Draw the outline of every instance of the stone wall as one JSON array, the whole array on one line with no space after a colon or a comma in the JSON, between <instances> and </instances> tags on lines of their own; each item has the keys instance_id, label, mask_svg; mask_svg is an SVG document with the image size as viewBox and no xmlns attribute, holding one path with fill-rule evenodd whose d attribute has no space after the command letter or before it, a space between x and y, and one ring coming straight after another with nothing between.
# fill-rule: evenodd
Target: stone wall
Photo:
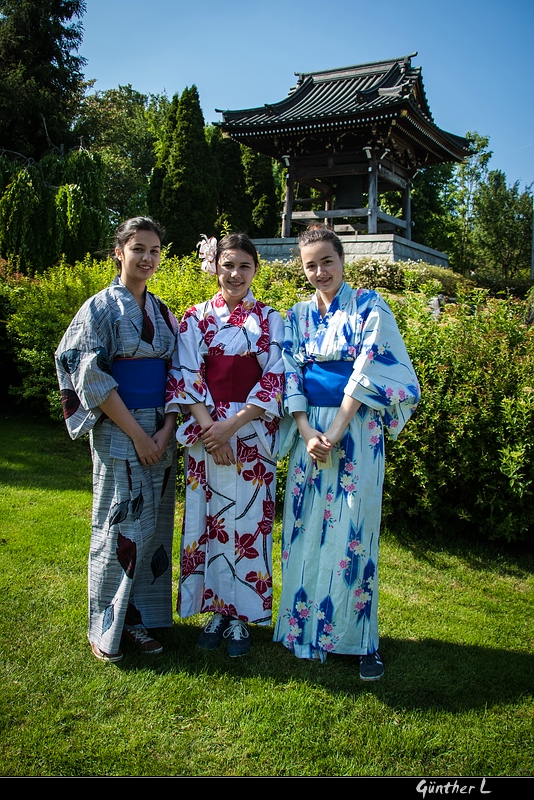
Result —
<instances>
[{"instance_id":1,"label":"stone wall","mask_svg":"<svg viewBox=\"0 0 534 800\"><path fill-rule=\"evenodd\" d=\"M344 235L340 236L343 243L347 262L351 262L363 256L370 256L383 258L392 261L406 260L419 261L443 267L449 267L448 256L441 252L427 247L394 234L363 234L359 235ZM292 238L270 238L253 240L261 257L268 261L281 260L285 261L298 256L297 237Z\"/></svg>"}]
</instances>

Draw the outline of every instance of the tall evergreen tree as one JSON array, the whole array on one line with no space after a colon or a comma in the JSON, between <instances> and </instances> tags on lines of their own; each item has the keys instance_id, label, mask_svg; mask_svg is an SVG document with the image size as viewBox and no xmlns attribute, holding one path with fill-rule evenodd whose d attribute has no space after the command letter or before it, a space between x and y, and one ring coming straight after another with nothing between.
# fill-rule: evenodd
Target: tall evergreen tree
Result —
<instances>
[{"instance_id":1,"label":"tall evergreen tree","mask_svg":"<svg viewBox=\"0 0 534 800\"><path fill-rule=\"evenodd\" d=\"M252 226L249 233L253 237L272 237L278 234L281 222L279 201L277 195L273 171L273 164L271 158L242 145L242 158L245 176L246 190L252 204Z\"/></svg>"},{"instance_id":2,"label":"tall evergreen tree","mask_svg":"<svg viewBox=\"0 0 534 800\"><path fill-rule=\"evenodd\" d=\"M215 224L215 231L218 236L224 229L235 232L249 232L252 225L252 205L250 196L246 192L245 178L240 145L229 137L223 135L220 128L216 126L210 126L207 131L212 155L217 184L217 214Z\"/></svg>"},{"instance_id":3,"label":"tall evergreen tree","mask_svg":"<svg viewBox=\"0 0 534 800\"><path fill-rule=\"evenodd\" d=\"M196 86L185 89L179 100L175 96L170 106L164 139L156 167L154 171L149 199L151 211L165 227L172 253L181 255L193 252L201 234L212 235L216 216L217 180L209 146L206 136L203 116Z\"/></svg>"},{"instance_id":4,"label":"tall evergreen tree","mask_svg":"<svg viewBox=\"0 0 534 800\"><path fill-rule=\"evenodd\" d=\"M70 144L70 129L83 93L84 85L82 69L86 60L75 54L82 40L82 24L71 20L82 18L87 5L81 0L0 0L0 109L0 149L15 151L38 161L49 150Z\"/></svg>"}]
</instances>

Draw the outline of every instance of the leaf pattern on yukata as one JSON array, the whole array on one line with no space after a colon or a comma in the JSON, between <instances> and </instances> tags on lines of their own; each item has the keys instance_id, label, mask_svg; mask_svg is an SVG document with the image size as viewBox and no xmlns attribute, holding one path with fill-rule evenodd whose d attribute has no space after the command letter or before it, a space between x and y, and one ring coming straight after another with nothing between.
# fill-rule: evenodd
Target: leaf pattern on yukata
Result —
<instances>
[{"instance_id":1,"label":"leaf pattern on yukata","mask_svg":"<svg viewBox=\"0 0 534 800\"><path fill-rule=\"evenodd\" d=\"M72 416L78 409L80 405L80 400L75 391L70 389L61 389L60 392L63 411L63 415L65 420Z\"/></svg>"},{"instance_id":2,"label":"leaf pattern on yukata","mask_svg":"<svg viewBox=\"0 0 534 800\"><path fill-rule=\"evenodd\" d=\"M119 531L116 552L117 558L127 577L133 579L136 565L137 551L136 543L127 537L123 536Z\"/></svg>"},{"instance_id":3,"label":"leaf pattern on yukata","mask_svg":"<svg viewBox=\"0 0 534 800\"><path fill-rule=\"evenodd\" d=\"M114 526L112 525L118 524L124 521L128 517L129 500L125 500L114 504L111 506L109 514L109 526Z\"/></svg>"},{"instance_id":4,"label":"leaf pattern on yukata","mask_svg":"<svg viewBox=\"0 0 534 800\"><path fill-rule=\"evenodd\" d=\"M103 634L112 627L114 620L114 605L110 604L106 609L103 616L102 627L102 634Z\"/></svg>"},{"instance_id":5,"label":"leaf pattern on yukata","mask_svg":"<svg viewBox=\"0 0 534 800\"><path fill-rule=\"evenodd\" d=\"M69 375L75 372L79 365L81 357L81 353L79 349L73 349L69 349L63 352L60 357L60 361L62 365L65 370Z\"/></svg>"},{"instance_id":6,"label":"leaf pattern on yukata","mask_svg":"<svg viewBox=\"0 0 534 800\"><path fill-rule=\"evenodd\" d=\"M97 365L99 369L108 374L112 375L112 367L109 356L108 352L105 348L100 346L93 349L97 356Z\"/></svg>"},{"instance_id":7,"label":"leaf pattern on yukata","mask_svg":"<svg viewBox=\"0 0 534 800\"><path fill-rule=\"evenodd\" d=\"M141 489L138 495L132 502L132 512L134 520L138 521L142 514L144 505L144 500L143 495Z\"/></svg>"},{"instance_id":8,"label":"leaf pattern on yukata","mask_svg":"<svg viewBox=\"0 0 534 800\"><path fill-rule=\"evenodd\" d=\"M143 322L141 338L145 342L151 344L154 338L154 326L150 318L145 310L143 310Z\"/></svg>"},{"instance_id":9,"label":"leaf pattern on yukata","mask_svg":"<svg viewBox=\"0 0 534 800\"><path fill-rule=\"evenodd\" d=\"M153 555L151 561L151 569L154 576L153 584L157 578L164 574L168 568L170 563L167 553L163 545L160 546Z\"/></svg>"}]
</instances>

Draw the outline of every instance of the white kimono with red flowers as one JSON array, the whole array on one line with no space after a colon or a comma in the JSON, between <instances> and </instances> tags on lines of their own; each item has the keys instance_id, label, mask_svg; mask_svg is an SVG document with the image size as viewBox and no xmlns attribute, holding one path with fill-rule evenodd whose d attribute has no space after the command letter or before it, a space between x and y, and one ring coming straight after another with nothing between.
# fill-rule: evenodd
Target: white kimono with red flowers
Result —
<instances>
[{"instance_id":1,"label":"white kimono with red flowers","mask_svg":"<svg viewBox=\"0 0 534 800\"><path fill-rule=\"evenodd\" d=\"M278 424L283 412L284 368L282 358L283 322L278 312L255 299L250 291L231 314L221 294L188 310L181 321L177 356L170 374L166 412L185 410L188 404L204 402L214 420L224 419L240 410L245 403L214 401L205 379L205 356L256 356L262 376L249 392L247 402L265 409L260 417L244 425L229 442L236 457L236 465L216 465L199 438L200 428L193 416L187 413L177 433L177 441L185 446L186 497L181 548L181 568L177 610L182 618L201 612L217 612L253 623L266 625L271 622L272 596L272 530L275 508L275 483L276 461L279 444Z\"/></svg>"}]
</instances>

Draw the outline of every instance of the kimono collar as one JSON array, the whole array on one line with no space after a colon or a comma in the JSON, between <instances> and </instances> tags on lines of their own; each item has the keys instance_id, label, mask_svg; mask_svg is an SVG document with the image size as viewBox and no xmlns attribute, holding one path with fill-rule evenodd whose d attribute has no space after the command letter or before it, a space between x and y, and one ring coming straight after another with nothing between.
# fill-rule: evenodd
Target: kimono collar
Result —
<instances>
[{"instance_id":1,"label":"kimono collar","mask_svg":"<svg viewBox=\"0 0 534 800\"><path fill-rule=\"evenodd\" d=\"M245 297L240 301L231 313L220 290L212 300L212 303L217 314L221 319L225 321L234 315L242 316L249 313L256 304L256 300L253 295L251 289L249 289Z\"/></svg>"},{"instance_id":2,"label":"kimono collar","mask_svg":"<svg viewBox=\"0 0 534 800\"><path fill-rule=\"evenodd\" d=\"M352 289L344 280L343 282L332 300L324 317L323 316L323 321L329 320L338 309L342 309L349 303L352 296ZM316 292L314 295L314 302L317 309L317 314L319 314L319 306Z\"/></svg>"}]
</instances>

